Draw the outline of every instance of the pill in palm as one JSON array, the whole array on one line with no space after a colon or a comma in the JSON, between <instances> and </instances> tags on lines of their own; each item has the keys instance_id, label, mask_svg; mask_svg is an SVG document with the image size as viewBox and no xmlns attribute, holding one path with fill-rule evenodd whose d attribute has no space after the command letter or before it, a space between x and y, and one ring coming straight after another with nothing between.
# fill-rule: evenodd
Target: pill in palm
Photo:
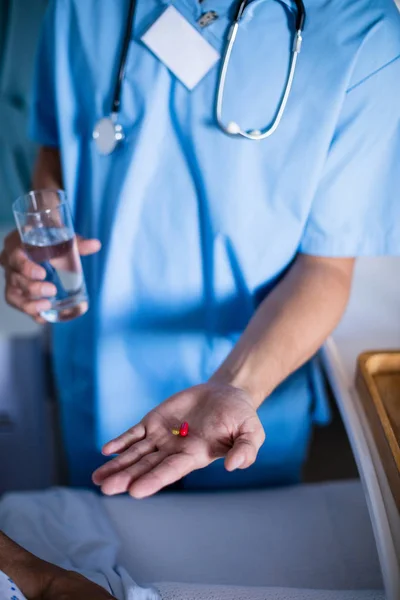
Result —
<instances>
[{"instance_id":1,"label":"pill in palm","mask_svg":"<svg viewBox=\"0 0 400 600\"><path fill-rule=\"evenodd\" d=\"M185 423L182 423L180 428L179 433L181 437L186 437L188 434L189 427L187 422L183 422Z\"/></svg>"}]
</instances>

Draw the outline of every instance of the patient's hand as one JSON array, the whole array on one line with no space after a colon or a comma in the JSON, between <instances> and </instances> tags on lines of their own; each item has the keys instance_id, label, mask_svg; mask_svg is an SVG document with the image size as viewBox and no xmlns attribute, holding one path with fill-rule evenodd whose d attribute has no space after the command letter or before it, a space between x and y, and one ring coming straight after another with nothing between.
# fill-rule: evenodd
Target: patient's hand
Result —
<instances>
[{"instance_id":1,"label":"patient's hand","mask_svg":"<svg viewBox=\"0 0 400 600\"><path fill-rule=\"evenodd\" d=\"M242 390L226 385L207 383L189 389L173 396L161 404L147 415L140 423L107 444L102 450L105 455L119 454L118 456L101 467L93 475L94 483L101 486L103 493L111 495L128 491L133 497L142 498L153 494L195 470L205 467L218 458L225 457L225 468L230 471L250 466L255 460L259 449L266 437L249 395ZM171 431L183 422L189 422L189 435L184 438L174 436Z\"/></svg>"}]
</instances>

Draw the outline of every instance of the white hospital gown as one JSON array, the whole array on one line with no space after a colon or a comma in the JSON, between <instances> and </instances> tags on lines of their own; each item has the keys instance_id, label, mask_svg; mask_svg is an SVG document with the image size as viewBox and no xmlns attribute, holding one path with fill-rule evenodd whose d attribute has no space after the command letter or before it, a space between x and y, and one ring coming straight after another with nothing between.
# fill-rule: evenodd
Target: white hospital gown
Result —
<instances>
[{"instance_id":1,"label":"white hospital gown","mask_svg":"<svg viewBox=\"0 0 400 600\"><path fill-rule=\"evenodd\" d=\"M25 596L21 592L11 578L10 578L4 573L0 570L0 600L26 600Z\"/></svg>"}]
</instances>

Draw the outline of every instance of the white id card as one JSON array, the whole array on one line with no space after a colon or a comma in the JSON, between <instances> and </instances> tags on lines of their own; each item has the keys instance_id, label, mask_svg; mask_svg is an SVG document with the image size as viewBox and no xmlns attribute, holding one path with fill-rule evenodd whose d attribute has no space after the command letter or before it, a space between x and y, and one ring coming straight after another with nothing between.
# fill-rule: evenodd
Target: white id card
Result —
<instances>
[{"instance_id":1,"label":"white id card","mask_svg":"<svg viewBox=\"0 0 400 600\"><path fill-rule=\"evenodd\" d=\"M167 67L188 89L192 90L219 60L220 55L214 48L174 7L170 5L147 31L141 39L149 48Z\"/></svg>"}]
</instances>

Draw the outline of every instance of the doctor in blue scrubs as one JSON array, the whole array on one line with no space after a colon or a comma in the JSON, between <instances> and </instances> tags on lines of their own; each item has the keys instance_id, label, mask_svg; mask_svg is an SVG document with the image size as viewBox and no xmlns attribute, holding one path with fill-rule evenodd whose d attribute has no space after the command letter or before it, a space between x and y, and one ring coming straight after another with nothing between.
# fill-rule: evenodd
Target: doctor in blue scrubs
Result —
<instances>
[{"instance_id":1,"label":"doctor in blue scrubs","mask_svg":"<svg viewBox=\"0 0 400 600\"><path fill-rule=\"evenodd\" d=\"M53 0L49 5L39 46L32 113L32 136L41 146L34 176L34 187L65 187L72 207L82 255L95 254L83 260L91 298L91 310L81 319L53 326L54 365L71 484L86 485L92 479L107 495L126 492L142 498L178 481L186 489L215 489L298 483L314 422L328 420L316 353L340 319L348 300L355 257L400 253L400 17L392 0L305 1L305 20L301 18L301 3L288 0L238 2L231 0L113 0ZM25 256L15 233L8 237L1 259L7 273L7 302L39 320L54 290L43 281L44 273ZM190 426L187 438L171 434L184 421Z\"/></svg>"}]
</instances>

